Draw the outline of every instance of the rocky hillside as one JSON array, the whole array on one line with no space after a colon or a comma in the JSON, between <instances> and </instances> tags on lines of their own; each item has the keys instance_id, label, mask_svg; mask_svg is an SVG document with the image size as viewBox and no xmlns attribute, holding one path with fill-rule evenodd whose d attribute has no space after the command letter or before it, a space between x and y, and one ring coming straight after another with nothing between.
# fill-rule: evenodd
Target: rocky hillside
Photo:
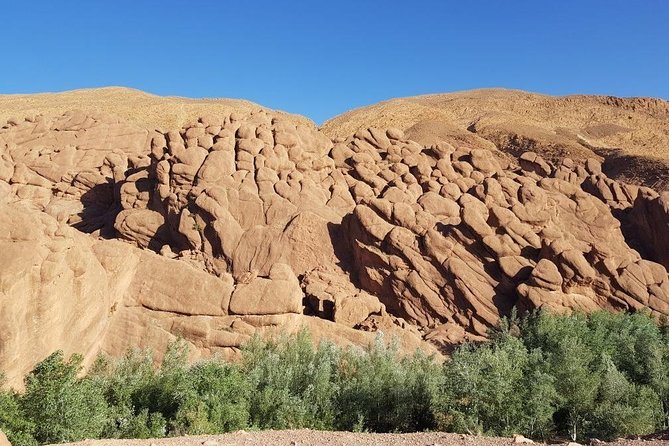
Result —
<instances>
[{"instance_id":1,"label":"rocky hillside","mask_svg":"<svg viewBox=\"0 0 669 446\"><path fill-rule=\"evenodd\" d=\"M424 144L431 144L441 139L456 145L460 143L474 145L492 150L496 148L513 156L518 156L526 151L534 151L546 159L557 162L566 157L576 160L597 159L604 162L603 169L609 177L662 190L669 190L669 102L653 98L620 98L608 96L574 96L556 97L518 91L498 89L485 89L446 94L430 95L395 99L345 113L330 120L323 125L323 132L332 137L345 137L369 126L380 128L395 127L404 130L409 138Z\"/></svg>"},{"instance_id":2,"label":"rocky hillside","mask_svg":"<svg viewBox=\"0 0 669 446\"><path fill-rule=\"evenodd\" d=\"M131 346L148 347L160 352L178 335L191 344L194 358L216 354L231 357L253 335L309 328L317 339L326 338L345 344L366 344L379 331L401 340L402 348L441 352L464 340L480 338L512 309L550 308L555 311L649 309L655 316L669 315L669 193L609 178L593 150L563 133L549 144L508 145L482 118L473 123L455 115L394 117L395 106L374 118L374 107L333 119L320 131L309 120L240 101L197 101L159 98L136 92L107 90L29 97L0 97L0 107L16 114L0 130L0 364L13 386L37 361L57 349L84 353L89 364L100 351L118 356ZM608 99L609 106L631 115L629 129L647 115L646 131L658 122L653 134L590 125L590 140L617 144L629 136L629 154L654 146L660 156L667 147L666 103ZM564 109L549 102L569 100L547 98L545 115L571 129L582 125ZM538 131L540 116L529 115L520 125L521 104L509 126L517 132ZM471 101L474 109L502 93L478 92ZM611 115L604 113L590 122L607 122ZM543 122L543 138L552 124Z\"/></svg>"},{"instance_id":3,"label":"rocky hillside","mask_svg":"<svg viewBox=\"0 0 669 446\"><path fill-rule=\"evenodd\" d=\"M40 115L55 117L74 110L84 110L88 113L110 114L126 122L147 129L161 128L165 130L178 129L188 122L196 121L199 117L213 114L248 113L266 108L249 101L234 99L192 99L180 97L163 97L128 88L118 87L108 87L97 89L86 89L55 93L0 95L0 123L10 122ZM309 118L279 111L274 112L304 126L316 127Z\"/></svg>"}]
</instances>

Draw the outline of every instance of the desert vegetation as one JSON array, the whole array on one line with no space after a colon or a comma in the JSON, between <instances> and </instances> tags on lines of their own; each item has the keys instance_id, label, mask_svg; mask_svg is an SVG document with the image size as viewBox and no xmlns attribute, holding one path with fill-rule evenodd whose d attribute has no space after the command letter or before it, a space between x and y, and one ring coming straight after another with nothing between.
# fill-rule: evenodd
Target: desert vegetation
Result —
<instances>
[{"instance_id":1,"label":"desert vegetation","mask_svg":"<svg viewBox=\"0 0 669 446\"><path fill-rule=\"evenodd\" d=\"M301 428L385 432L437 430L496 435L522 434L536 439L569 438L580 440L594 437L604 439L645 434L666 427L669 408L669 329L648 315L600 312L589 315L558 316L539 312L523 318L505 319L486 342L461 346L442 364L420 352L406 357L380 336L368 349L338 347L328 342L315 346L307 332L273 339L254 339L243 348L240 361L228 362L215 358L189 365L184 343L172 343L159 368L154 366L150 352L131 350L121 360L102 357L83 375L80 356L67 357L57 351L38 364L26 377L24 392L0 391L0 426L15 446L64 442L92 438L141 438L227 432L242 429L274 429Z\"/></svg>"}]
</instances>

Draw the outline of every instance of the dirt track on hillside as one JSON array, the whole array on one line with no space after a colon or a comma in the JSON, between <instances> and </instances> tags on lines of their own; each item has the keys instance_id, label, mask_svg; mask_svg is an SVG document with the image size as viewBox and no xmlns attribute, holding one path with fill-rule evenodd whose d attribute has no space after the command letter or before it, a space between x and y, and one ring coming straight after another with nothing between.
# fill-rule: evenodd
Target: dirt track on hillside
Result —
<instances>
[{"instance_id":1,"label":"dirt track on hillside","mask_svg":"<svg viewBox=\"0 0 669 446\"><path fill-rule=\"evenodd\" d=\"M290 430L286 431L239 432L220 435L210 435L141 440L91 440L71 444L79 446L264 446L268 445L289 446L431 446L498 446L523 444L514 441L512 438L484 437L436 432L403 434L381 434L338 432L327 432L307 430ZM606 444L621 446L636 445L643 445L654 446L669 445L669 441L620 440L616 442ZM606 443L596 443L604 446Z\"/></svg>"}]
</instances>

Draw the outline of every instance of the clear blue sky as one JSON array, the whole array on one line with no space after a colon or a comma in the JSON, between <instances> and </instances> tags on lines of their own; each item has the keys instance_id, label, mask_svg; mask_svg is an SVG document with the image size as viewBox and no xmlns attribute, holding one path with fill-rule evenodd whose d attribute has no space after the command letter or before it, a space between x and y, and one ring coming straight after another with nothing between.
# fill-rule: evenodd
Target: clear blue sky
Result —
<instances>
[{"instance_id":1,"label":"clear blue sky","mask_svg":"<svg viewBox=\"0 0 669 446\"><path fill-rule=\"evenodd\" d=\"M590 93L624 96L653 96L669 99L669 0L494 0L468 1L316 0L254 1L150 0L4 1L0 4L2 55L0 59L0 93L27 93L115 85L132 87L163 95L246 98L274 108L304 114L319 122L346 110L394 97L486 87L508 87L553 94Z\"/></svg>"}]
</instances>

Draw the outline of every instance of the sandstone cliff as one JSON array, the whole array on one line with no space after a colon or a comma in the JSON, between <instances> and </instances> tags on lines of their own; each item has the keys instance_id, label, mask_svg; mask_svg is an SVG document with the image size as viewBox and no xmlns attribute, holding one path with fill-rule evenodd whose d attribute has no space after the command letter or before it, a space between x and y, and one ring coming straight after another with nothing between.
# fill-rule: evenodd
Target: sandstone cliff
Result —
<instances>
[{"instance_id":1,"label":"sandstone cliff","mask_svg":"<svg viewBox=\"0 0 669 446\"><path fill-rule=\"evenodd\" d=\"M447 351L454 343L479 339L514 307L524 310L545 307L554 311L631 310L647 309L657 316L669 315L669 193L613 179L603 171L601 159L584 149L573 157L541 155L547 145L565 151L571 146L562 139L530 145L535 151L509 150L501 138L481 137L482 121L468 131L457 118L415 122L406 129L362 126L354 119L337 118L320 131L307 119L239 102L215 102L214 110L189 101L191 116L158 122L159 114L121 118L106 112L103 101L82 111L60 111L57 96L49 96L45 114L10 119L0 130L0 365L13 385L40 359L57 349L84 353L88 363L101 351L117 356L130 347L149 347L160 353L178 335L192 345L193 358L215 354L232 357L251 335L309 328L316 337L354 345L369 343L377 331L399 339L404 350ZM645 104L643 112L654 118L665 109ZM138 96L168 109L160 98ZM125 109L116 103L108 109L123 115Z\"/></svg>"}]
</instances>

